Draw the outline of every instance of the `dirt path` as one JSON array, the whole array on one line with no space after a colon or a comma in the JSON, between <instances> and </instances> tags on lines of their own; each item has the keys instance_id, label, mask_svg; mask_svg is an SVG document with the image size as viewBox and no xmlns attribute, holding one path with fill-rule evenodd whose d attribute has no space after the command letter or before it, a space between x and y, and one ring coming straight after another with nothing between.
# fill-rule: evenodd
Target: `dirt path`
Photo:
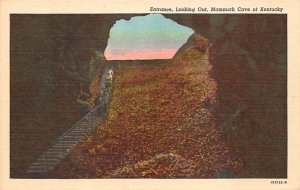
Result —
<instances>
[{"instance_id":1,"label":"dirt path","mask_svg":"<svg viewBox=\"0 0 300 190\"><path fill-rule=\"evenodd\" d=\"M207 59L208 53L195 48L196 44L190 43L167 64L146 65L142 63L134 66L120 65L115 69L115 80L113 96L109 118L105 125L98 129L97 133L92 137L77 151L60 165L52 175L56 177L72 178L89 177L156 177L162 178L185 177L198 178L217 177L223 171L234 171L241 167L241 162L232 156L232 152L215 128L214 121L209 111L213 108L217 85L209 76L210 66Z\"/></svg>"}]
</instances>

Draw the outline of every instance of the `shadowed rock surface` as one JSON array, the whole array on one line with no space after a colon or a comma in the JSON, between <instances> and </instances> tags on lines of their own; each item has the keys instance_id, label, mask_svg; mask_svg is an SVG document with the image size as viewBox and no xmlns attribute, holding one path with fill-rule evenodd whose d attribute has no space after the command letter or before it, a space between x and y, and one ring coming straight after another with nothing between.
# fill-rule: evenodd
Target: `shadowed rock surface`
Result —
<instances>
[{"instance_id":1,"label":"shadowed rock surface","mask_svg":"<svg viewBox=\"0 0 300 190\"><path fill-rule=\"evenodd\" d=\"M11 163L11 177L26 177L25 171L34 160L41 152L45 148L57 137L78 121L83 115L89 111L89 107L94 104L94 100L99 92L99 80L102 68L106 65L103 55L103 52L107 42L110 27L114 24L115 20L126 17L129 18L131 15L31 15L12 14L11 19L10 74L10 84L11 100L10 104L11 138L11 151L10 155Z\"/></svg>"},{"instance_id":2,"label":"shadowed rock surface","mask_svg":"<svg viewBox=\"0 0 300 190\"><path fill-rule=\"evenodd\" d=\"M208 39L212 44L210 51L210 61L213 66L211 74L218 84L217 97L217 103L214 114L219 128L233 145L245 160L245 164L248 169L240 177L287 177L287 15L183 15L168 15L167 17L171 18L179 23L190 27Z\"/></svg>"}]
</instances>

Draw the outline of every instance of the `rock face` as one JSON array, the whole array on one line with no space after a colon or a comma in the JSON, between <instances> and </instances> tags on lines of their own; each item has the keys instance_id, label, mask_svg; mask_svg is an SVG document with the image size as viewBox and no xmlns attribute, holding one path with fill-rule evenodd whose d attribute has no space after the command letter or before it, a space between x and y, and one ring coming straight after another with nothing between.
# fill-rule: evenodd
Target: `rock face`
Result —
<instances>
[{"instance_id":1,"label":"rock face","mask_svg":"<svg viewBox=\"0 0 300 190\"><path fill-rule=\"evenodd\" d=\"M17 15L11 15L10 77L11 102L11 177L17 177L24 176L23 173L34 159L49 144L59 135L72 126L84 113L88 111L93 102L88 102L89 98L95 98L97 92L93 91L99 82L95 81L95 76L99 77L97 72L106 64L103 58L103 52L106 45L109 33L109 29L118 18L130 17L130 15L30 15Z\"/></svg>"},{"instance_id":2,"label":"rock face","mask_svg":"<svg viewBox=\"0 0 300 190\"><path fill-rule=\"evenodd\" d=\"M172 19L180 24L190 27L213 43L210 49L210 62L213 66L211 74L218 84L217 102L214 114L219 127L242 155L249 150L256 154L246 157L251 160L244 165L253 168L252 164L261 169L255 173L245 173L241 176L270 177L286 177L287 151L287 33L287 15L196 15L173 14L164 16ZM42 142L43 132L50 139L54 139L56 134L62 132L81 116L88 107L77 103L76 99L82 93L90 95L89 87L95 70L91 64L91 60L100 60L107 42L110 27L119 19L129 18L134 15L104 15L11 15L11 79L10 83L11 91L11 176L20 176L22 170L34 155L37 155L39 149L45 146L52 140ZM95 51L101 52L97 59ZM61 115L57 110L61 111L66 114ZM36 131L36 136L31 132Z\"/></svg>"},{"instance_id":3,"label":"rock face","mask_svg":"<svg viewBox=\"0 0 300 190\"><path fill-rule=\"evenodd\" d=\"M213 66L211 74L218 84L217 99L217 106L214 114L219 127L226 135L230 142L236 145L238 150L247 156L246 160L253 160L246 163L249 168L261 168L255 173L245 173L241 176L246 177L253 175L257 177L287 177L287 171L287 94L287 20L286 15L168 15L167 17L171 18L179 23L190 27L208 39L212 44L210 51L210 62ZM250 151L254 153L245 154Z\"/></svg>"},{"instance_id":4,"label":"rock face","mask_svg":"<svg viewBox=\"0 0 300 190\"><path fill-rule=\"evenodd\" d=\"M164 167L168 167L170 171L167 172L172 173L176 173L178 176L183 177L192 177L193 173L195 172L193 167L195 164L189 160L186 159L179 155L176 155L172 153L161 153L154 156L150 159L141 161L136 163L132 165L117 169L111 172L110 176L113 178L133 178L137 176L147 177L151 177L156 176L158 178L162 175L164 175L160 172L165 170L160 170L159 172L152 168L154 166L164 165Z\"/></svg>"}]
</instances>

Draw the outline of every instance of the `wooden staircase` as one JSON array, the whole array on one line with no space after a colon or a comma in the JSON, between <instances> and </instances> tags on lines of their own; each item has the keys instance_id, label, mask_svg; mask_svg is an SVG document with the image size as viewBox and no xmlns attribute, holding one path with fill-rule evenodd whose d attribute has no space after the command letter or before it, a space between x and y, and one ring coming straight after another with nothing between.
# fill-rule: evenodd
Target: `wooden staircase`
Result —
<instances>
[{"instance_id":1,"label":"wooden staircase","mask_svg":"<svg viewBox=\"0 0 300 190\"><path fill-rule=\"evenodd\" d=\"M102 89L100 93L99 104L79 121L71 128L62 135L41 154L30 166L26 172L30 175L42 175L46 174L53 169L63 159L80 143L84 141L85 137L92 132L97 127L107 118L110 100L112 95L112 69L106 69L102 77L101 82L101 89Z\"/></svg>"}]
</instances>

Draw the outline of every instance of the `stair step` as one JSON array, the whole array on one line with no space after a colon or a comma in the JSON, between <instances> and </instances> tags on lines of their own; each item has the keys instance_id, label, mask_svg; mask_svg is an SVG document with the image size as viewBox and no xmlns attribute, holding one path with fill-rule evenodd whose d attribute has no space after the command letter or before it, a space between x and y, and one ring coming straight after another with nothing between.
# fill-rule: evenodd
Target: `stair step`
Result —
<instances>
[{"instance_id":1,"label":"stair step","mask_svg":"<svg viewBox=\"0 0 300 190\"><path fill-rule=\"evenodd\" d=\"M53 146L51 147L57 147L70 146L77 144L77 141L64 141L64 142L57 144L56 144Z\"/></svg>"},{"instance_id":2,"label":"stair step","mask_svg":"<svg viewBox=\"0 0 300 190\"><path fill-rule=\"evenodd\" d=\"M67 136L69 137L65 137L63 142L59 144L67 144L71 141L76 141L76 142L81 140L83 137L71 136Z\"/></svg>"},{"instance_id":3,"label":"stair step","mask_svg":"<svg viewBox=\"0 0 300 190\"><path fill-rule=\"evenodd\" d=\"M38 158L35 163L32 164L35 164L43 162L47 163L56 162L60 160L57 158Z\"/></svg>"},{"instance_id":4,"label":"stair step","mask_svg":"<svg viewBox=\"0 0 300 190\"><path fill-rule=\"evenodd\" d=\"M59 157L67 155L69 153L66 151L62 151L52 150L46 153L43 154L45 154L47 158L59 158Z\"/></svg>"},{"instance_id":5,"label":"stair step","mask_svg":"<svg viewBox=\"0 0 300 190\"><path fill-rule=\"evenodd\" d=\"M72 140L74 141L72 141L68 139L61 139L63 140L57 143L61 144L65 144L72 143L77 143L77 141Z\"/></svg>"},{"instance_id":6,"label":"stair step","mask_svg":"<svg viewBox=\"0 0 300 190\"><path fill-rule=\"evenodd\" d=\"M69 137L64 137L62 140L63 145L65 142L69 142L72 141L70 142L76 141L76 142L81 138L77 136L67 136Z\"/></svg>"},{"instance_id":7,"label":"stair step","mask_svg":"<svg viewBox=\"0 0 300 190\"><path fill-rule=\"evenodd\" d=\"M46 158L48 161L46 162L58 162L67 154L56 153L54 154L48 154L47 153ZM35 162L44 162L44 158L37 158L39 159Z\"/></svg>"},{"instance_id":8,"label":"stair step","mask_svg":"<svg viewBox=\"0 0 300 190\"><path fill-rule=\"evenodd\" d=\"M86 137L88 135L103 121L101 117L108 114L103 114L103 111L107 111L107 105L109 105L109 99L107 100L105 99L99 106L94 108L87 116L83 117L81 121L75 127L71 129L57 140L55 144L37 158L36 162L32 163L26 173L46 173L53 169L61 160L67 156L72 149L83 141ZM106 76L111 76L110 69L106 69L104 74L101 80L101 92L100 96L103 97L103 93L109 92L109 96L111 96L111 87L110 82L113 80L105 77Z\"/></svg>"},{"instance_id":9,"label":"stair step","mask_svg":"<svg viewBox=\"0 0 300 190\"><path fill-rule=\"evenodd\" d=\"M69 146L63 145L65 146L61 146L55 145L57 146L53 147L46 152L64 152L69 149L73 148L73 145L67 145Z\"/></svg>"},{"instance_id":10,"label":"stair step","mask_svg":"<svg viewBox=\"0 0 300 190\"><path fill-rule=\"evenodd\" d=\"M29 169L30 170L37 170L38 169L43 170L47 170L52 169L55 165L56 164L49 165L51 164L41 164L39 165L31 165Z\"/></svg>"},{"instance_id":11,"label":"stair step","mask_svg":"<svg viewBox=\"0 0 300 190\"><path fill-rule=\"evenodd\" d=\"M54 155L56 155L67 154L63 152L54 151L50 151L43 154L47 157Z\"/></svg>"},{"instance_id":12,"label":"stair step","mask_svg":"<svg viewBox=\"0 0 300 190\"><path fill-rule=\"evenodd\" d=\"M90 126L91 122L84 122L82 123L78 124L81 126ZM93 123L93 122L92 121L92 123Z\"/></svg>"},{"instance_id":13,"label":"stair step","mask_svg":"<svg viewBox=\"0 0 300 190\"><path fill-rule=\"evenodd\" d=\"M75 129L70 132L80 132L84 133L88 130L79 129Z\"/></svg>"},{"instance_id":14,"label":"stair step","mask_svg":"<svg viewBox=\"0 0 300 190\"><path fill-rule=\"evenodd\" d=\"M53 165L43 165L29 166L31 167L27 170L44 170L45 172L50 170L54 168L56 165L57 164Z\"/></svg>"},{"instance_id":15,"label":"stair step","mask_svg":"<svg viewBox=\"0 0 300 190\"><path fill-rule=\"evenodd\" d=\"M57 145L51 149L51 152L56 151L63 152L76 146L72 144L70 145L65 145L59 146Z\"/></svg>"},{"instance_id":16,"label":"stair step","mask_svg":"<svg viewBox=\"0 0 300 190\"><path fill-rule=\"evenodd\" d=\"M40 173L46 173L50 170L46 169L48 170L42 169L30 169L26 171L28 172L26 173L37 173L35 174Z\"/></svg>"},{"instance_id":17,"label":"stair step","mask_svg":"<svg viewBox=\"0 0 300 190\"><path fill-rule=\"evenodd\" d=\"M45 163L44 164L40 163L41 164L31 165L29 169L42 169L46 170L50 169L56 165L58 163L53 164L49 164Z\"/></svg>"},{"instance_id":18,"label":"stair step","mask_svg":"<svg viewBox=\"0 0 300 190\"><path fill-rule=\"evenodd\" d=\"M87 121L87 120L83 121L79 124L90 124L90 120Z\"/></svg>"},{"instance_id":19,"label":"stair step","mask_svg":"<svg viewBox=\"0 0 300 190\"><path fill-rule=\"evenodd\" d=\"M64 135L61 140L67 139L72 137L73 138L80 138L81 136L82 135L86 133L72 133L74 134L70 133L65 135Z\"/></svg>"},{"instance_id":20,"label":"stair step","mask_svg":"<svg viewBox=\"0 0 300 190\"><path fill-rule=\"evenodd\" d=\"M69 133L65 135L71 135L69 134L73 135L77 135L86 134L89 132L85 130L86 131L72 131Z\"/></svg>"}]
</instances>

